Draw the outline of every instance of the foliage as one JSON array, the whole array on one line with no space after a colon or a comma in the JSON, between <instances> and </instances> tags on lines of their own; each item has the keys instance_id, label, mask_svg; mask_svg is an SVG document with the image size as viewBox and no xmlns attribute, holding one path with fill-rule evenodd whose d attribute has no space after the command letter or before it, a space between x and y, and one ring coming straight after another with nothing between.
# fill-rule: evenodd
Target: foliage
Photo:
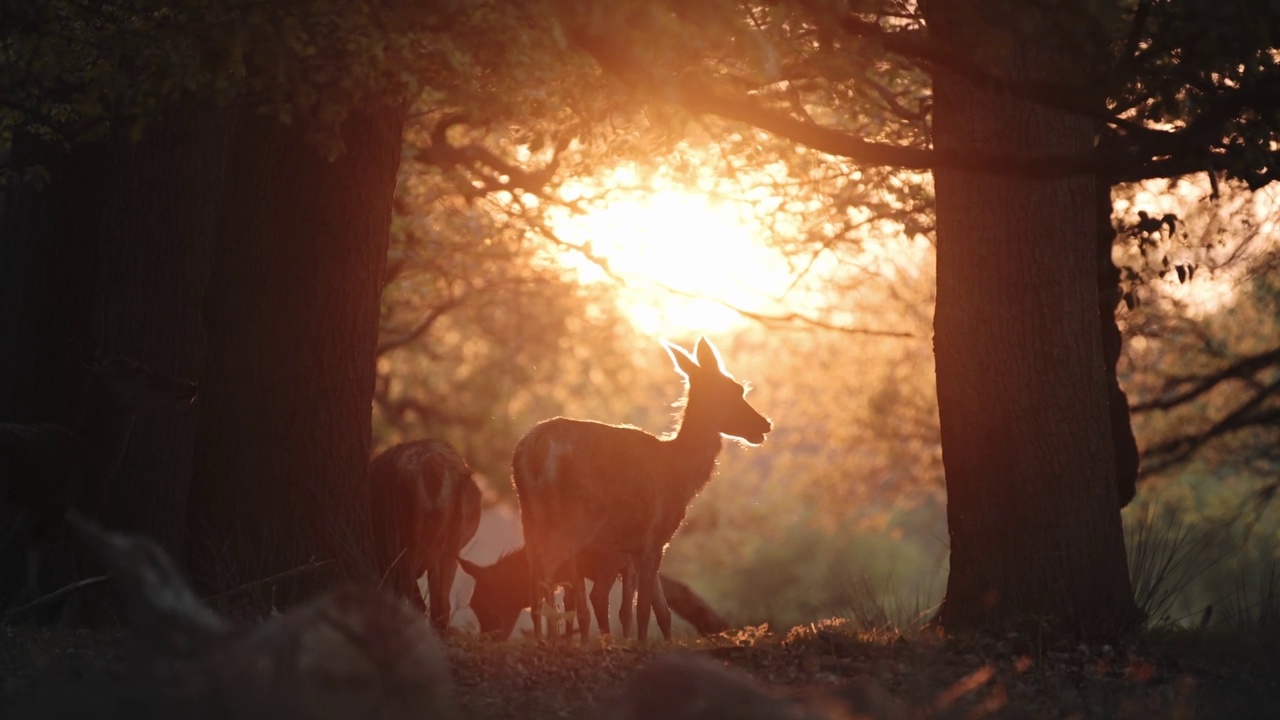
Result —
<instances>
[{"instance_id":1,"label":"foliage","mask_svg":"<svg viewBox=\"0 0 1280 720\"><path fill-rule=\"evenodd\" d=\"M1239 609L1253 606L1266 595L1271 570L1280 553L1280 517L1252 506L1248 492L1241 492L1243 483L1229 481L1207 482L1201 478L1185 477L1146 489L1125 513L1130 569L1140 605L1147 612L1149 627L1197 627L1203 623L1213 627L1244 618Z\"/></svg>"},{"instance_id":2,"label":"foliage","mask_svg":"<svg viewBox=\"0 0 1280 720\"><path fill-rule=\"evenodd\" d=\"M72 143L97 137L110 126L124 126L139 134L148 121L177 107L235 104L298 125L334 152L341 151L338 127L351 109L379 102L391 107L410 102L432 110L462 110L473 122L486 123L519 116L529 129L550 120L571 136L600 118L600 103L610 95L595 83L581 58L568 52L543 3L515 4L478 0L450 4L319 0L260 1L200 0L175 5L154 0L51 0L39 3L6 3L0 13L0 131L6 135L19 128Z\"/></svg>"},{"instance_id":3,"label":"foliage","mask_svg":"<svg viewBox=\"0 0 1280 720\"><path fill-rule=\"evenodd\" d=\"M1151 477L1172 476L1190 466L1192 471L1211 477L1253 480L1259 501L1266 505L1274 488L1277 373L1280 369L1276 268L1278 250L1269 231L1277 216L1272 189L1251 193L1224 184L1222 199L1210 204L1168 203L1153 210L1178 212L1180 230L1176 236L1142 244L1136 237L1117 247L1117 255L1142 272L1133 272L1135 306L1124 315L1129 340L1122 375L1134 406L1135 428L1142 443L1144 472ZM1172 184L1168 197L1195 197L1210 192L1204 183ZM1140 202L1154 206L1152 194Z\"/></svg>"},{"instance_id":4,"label":"foliage","mask_svg":"<svg viewBox=\"0 0 1280 720\"><path fill-rule=\"evenodd\" d=\"M1129 25L1116 29L1115 72L1100 88L1007 86L1007 91L1090 115L1103 124L1097 156L1032 167L1001 158L959 158L931 153L929 71L943 64L998 83L950 49L927 43L915 3L551 2L357 3L314 0L272 3L51 0L0 7L0 141L19 128L75 142L99 136L105 127L141 127L156 114L183 103L234 104L274 114L328 140L349 109L378 97L413 106L382 315L382 354L375 396L380 443L422 434L450 439L501 489L513 440L533 421L559 413L630 422L661 431L678 390L663 357L622 323L605 288L581 285L556 259L559 247L544 214L564 179L592 177L609 164L628 161L705 186L708 166L720 177L709 191L749 196L773 239L802 269L831 257L836 270L812 276L811 290L838 297L841 305L805 306L822 325L859 328L872 314L913 339L843 335L744 335L724 347L780 424L768 458L731 452L673 548L672 564L739 567L723 596L748 597L762 575L780 589L799 581L824 587L809 614L839 603L840 583L817 569L858 565L868 529L937 528L912 513L934 503L942 472L929 348L932 203L927 167L958 163L1032 176L1092 171L1108 182L1210 172L1212 195L1224 195L1219 175L1257 189L1273 179L1276 99L1275 8L1251 2L1179 3L1145 0L1122 3ZM1178 406L1139 418L1139 433L1158 468L1161 453L1185 461L1186 427L1202 438L1245 406L1258 411L1201 456L1214 475L1273 470L1273 400L1254 391L1274 386L1275 364L1243 376L1222 370L1274 350L1274 301L1274 274L1255 272L1231 308L1248 319L1230 323L1223 312L1194 317L1175 297L1150 293L1168 269L1135 234L1124 238L1120 254L1142 259L1130 289L1145 299L1126 317L1133 334L1126 385L1147 403L1217 375L1230 379ZM1180 226L1209 236L1225 223L1180 217ZM908 239L902 246L875 242L897 233ZM1199 257L1171 265L1212 269Z\"/></svg>"}]
</instances>

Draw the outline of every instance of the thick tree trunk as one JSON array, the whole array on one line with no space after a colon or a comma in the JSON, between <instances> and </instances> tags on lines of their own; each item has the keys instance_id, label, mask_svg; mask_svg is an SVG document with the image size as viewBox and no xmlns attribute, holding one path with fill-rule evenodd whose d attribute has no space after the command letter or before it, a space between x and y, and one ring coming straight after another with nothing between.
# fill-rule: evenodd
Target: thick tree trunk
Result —
<instances>
[{"instance_id":1,"label":"thick tree trunk","mask_svg":"<svg viewBox=\"0 0 1280 720\"><path fill-rule=\"evenodd\" d=\"M10 157L16 171L6 180L4 209L0 214L0 422L53 423L72 427L81 400L74 363L61 339L87 330L88 305L94 281L86 251L101 216L101 183L95 181L106 167L106 155L100 146L80 148L69 154L60 145L20 132L15 135ZM27 548L11 542L0 548L0 607L10 606L20 597L27 583ZM73 563L67 548L60 548L56 563L65 581ZM0 532L7 530L11 516L0 517ZM31 169L43 168L45 180L37 180Z\"/></svg>"},{"instance_id":2,"label":"thick tree trunk","mask_svg":"<svg viewBox=\"0 0 1280 720\"><path fill-rule=\"evenodd\" d=\"M91 306L97 285L95 242L102 218L104 185L101 179L111 166L105 143L77 146L70 154L58 144L20 132L14 137L11 160L17 170L7 183L4 210L0 215L0 341L0 421L71 423L77 414L79 372L63 340L71 335L88 336ZM34 167L43 168L45 180L34 179Z\"/></svg>"},{"instance_id":3,"label":"thick tree trunk","mask_svg":"<svg viewBox=\"0 0 1280 720\"><path fill-rule=\"evenodd\" d=\"M94 332L105 353L123 355L174 377L198 380L206 345L201 313L218 232L231 112L202 108L172 114L149 125L139 143L120 135L113 141L114 173L108 177L108 193L100 238L100 296L97 300ZM187 495L191 480L198 405L183 405L140 412L130 435L129 446L109 493L104 526L146 533L179 558L185 541Z\"/></svg>"},{"instance_id":4,"label":"thick tree trunk","mask_svg":"<svg viewBox=\"0 0 1280 720\"><path fill-rule=\"evenodd\" d=\"M1127 396L1118 379L1117 366L1121 355L1123 338L1116 320L1116 310L1122 298L1120 269L1113 263L1112 252L1116 234L1111 218L1113 209L1110 183L1106 178L1095 178L1095 209L1098 228L1098 269L1099 324L1102 340L1107 386L1112 439L1115 452L1117 499L1120 507L1125 507L1135 496L1140 463L1140 456L1132 426L1131 414Z\"/></svg>"},{"instance_id":5,"label":"thick tree trunk","mask_svg":"<svg viewBox=\"0 0 1280 720\"><path fill-rule=\"evenodd\" d=\"M87 379L71 337L89 342L107 354L122 355L178 377L194 378L203 348L203 330L199 315L217 223L217 209L226 124L214 113L194 112L155 119L137 144L121 132L108 141L77 145L70 151L22 135L17 147L24 163L39 163L49 171L49 184L42 189L30 184L12 186L4 222L5 304L0 318L4 416L13 420L53 422L73 427L78 416L94 411L83 406ZM144 532L175 552L183 539L186 489L189 483L196 410L187 406L141 412L129 435L128 451L106 490L107 506L99 521L113 528ZM41 570L42 588L50 591L95 572L96 559L75 543L46 550ZM115 592L107 588L74 595L75 620L86 620L90 593L109 601Z\"/></svg>"},{"instance_id":6,"label":"thick tree trunk","mask_svg":"<svg viewBox=\"0 0 1280 720\"><path fill-rule=\"evenodd\" d=\"M257 588L263 603L286 604L337 577L369 576L371 537L365 478L369 457L374 361L380 287L388 241L392 201L401 148L402 112L386 109L355 114L344 125L345 152L331 162L297 130L260 115L240 119L232 141L223 229L205 309L208 341L196 451L196 470L187 517L194 536L187 553L194 577L204 590L225 591L317 561L337 560L321 571L291 575L289 583Z\"/></svg>"},{"instance_id":7,"label":"thick tree trunk","mask_svg":"<svg viewBox=\"0 0 1280 720\"><path fill-rule=\"evenodd\" d=\"M1119 517L1103 351L1098 326L1096 197L1093 177L1042 179L997 176L974 171L935 171L938 243L935 351L951 546L950 576L940 620L950 628L1004 629L1038 621L1088 636L1110 635L1128 628L1136 618ZM1088 66L1090 47L1101 53L1106 45L1071 29L1081 16L1018 0L989 0L983 3L932 0L928 6L931 37L969 52L974 63L1020 83L1071 78ZM1020 100L940 67L935 72L934 145L940 150L967 150L1035 156L1091 152L1098 127L1091 120Z\"/></svg>"}]
</instances>

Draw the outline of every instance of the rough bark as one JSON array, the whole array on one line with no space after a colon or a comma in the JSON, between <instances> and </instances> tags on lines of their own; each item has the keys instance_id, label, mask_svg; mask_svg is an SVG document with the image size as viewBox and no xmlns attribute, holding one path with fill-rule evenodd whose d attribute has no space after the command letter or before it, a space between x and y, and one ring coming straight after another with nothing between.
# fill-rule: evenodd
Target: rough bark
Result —
<instances>
[{"instance_id":1,"label":"rough bark","mask_svg":"<svg viewBox=\"0 0 1280 720\"><path fill-rule=\"evenodd\" d=\"M1098 253L1094 179L1086 175L1057 179L1012 178L959 170L937 170L935 174L938 240L935 351L951 546L950 576L940 620L951 629L1002 629L1034 621L1088 636L1110 635L1126 629L1136 618L1119 517L1104 357L1098 325ZM1084 17L1043 3L999 0L976 3L934 0L927 5L931 37L968 51L973 61L1017 80L1033 82L1085 71L1106 45L1076 27ZM935 74L934 144L940 151L979 150L1037 156L1090 152L1098 129L1092 121L976 86L940 67Z\"/></svg>"},{"instance_id":2,"label":"rough bark","mask_svg":"<svg viewBox=\"0 0 1280 720\"><path fill-rule=\"evenodd\" d=\"M101 279L94 332L105 352L130 357L157 371L181 378L198 380L205 342L201 311L218 230L230 113L205 108L173 114L149 125L140 142L119 136L113 141L114 174L110 176L99 249ZM198 405L183 405L140 413L132 430L128 449L110 490L103 522L108 527L145 533L175 555L181 553L185 536L185 511L191 473Z\"/></svg>"},{"instance_id":3,"label":"rough bark","mask_svg":"<svg viewBox=\"0 0 1280 720\"><path fill-rule=\"evenodd\" d=\"M72 423L78 413L78 369L62 340L70 335L88 335L90 307L96 285L94 242L102 217L103 184L101 178L110 166L105 144L82 145L69 152L57 144L19 131L15 135L11 156L15 170L8 180L3 211L0 215L0 339L0 421ZM35 168L43 170L45 180L36 179Z\"/></svg>"},{"instance_id":4,"label":"rough bark","mask_svg":"<svg viewBox=\"0 0 1280 720\"><path fill-rule=\"evenodd\" d=\"M400 157L403 114L395 109L354 113L343 126L344 152L331 162L300 131L263 116L246 116L237 121L231 146L223 228L204 311L208 336L196 448L196 467L187 517L194 536L187 553L194 577L204 590L224 591L316 561L336 560L331 572L294 574L289 586L261 587L263 603L287 604L338 577L371 576L371 535L365 479L368 462L380 280L385 263L395 179Z\"/></svg>"},{"instance_id":5,"label":"rough bark","mask_svg":"<svg viewBox=\"0 0 1280 720\"><path fill-rule=\"evenodd\" d=\"M96 233L101 224L104 190L103 175L110 169L110 155L104 142L78 146L69 152L58 144L19 131L14 138L11 156L16 171L9 177L0 225L0 363L0 422L52 423L72 429L85 414L85 376L66 337L88 337L98 275L95 271ZM77 579L76 558L67 543L43 543L36 580L38 587L55 588ZM0 605L10 605L26 586L26 546L13 542L0 549ZM54 618L62 608L44 608L23 618L40 621ZM31 172L41 168L43 179Z\"/></svg>"},{"instance_id":6,"label":"rough bark","mask_svg":"<svg viewBox=\"0 0 1280 720\"><path fill-rule=\"evenodd\" d=\"M1132 426L1130 407L1127 396L1118 379L1117 366L1121 355L1123 338L1116 320L1116 311L1122 296L1120 271L1111 258L1116 234L1111 218L1113 206L1109 181L1100 177L1095 180L1098 259L1099 328L1101 333L1107 384L1111 432L1115 455L1117 496L1119 507L1124 508L1135 496L1140 463L1140 456Z\"/></svg>"},{"instance_id":7,"label":"rough bark","mask_svg":"<svg viewBox=\"0 0 1280 720\"><path fill-rule=\"evenodd\" d=\"M27 422L53 422L75 428L77 418L88 413L87 373L79 364L76 344L63 342L73 336L106 353L125 356L176 377L195 378L204 338L199 313L214 235L225 125L216 113L187 112L154 119L139 143L120 133L106 141L78 144L69 151L24 135L19 143L22 164L40 164L50 172L44 188L29 183L12 186L4 220L5 303L3 313L3 406L6 417ZM184 533L185 493L190 475L196 408L189 406L141 412L129 435L129 449L105 492L108 504L100 520L111 527L145 532L168 548L179 548ZM70 583L95 570L77 545L67 545L47 554L40 573L52 588ZM76 594L73 604L84 610L88 593L108 601L114 595L107 591ZM77 610L75 621L90 619Z\"/></svg>"}]
</instances>

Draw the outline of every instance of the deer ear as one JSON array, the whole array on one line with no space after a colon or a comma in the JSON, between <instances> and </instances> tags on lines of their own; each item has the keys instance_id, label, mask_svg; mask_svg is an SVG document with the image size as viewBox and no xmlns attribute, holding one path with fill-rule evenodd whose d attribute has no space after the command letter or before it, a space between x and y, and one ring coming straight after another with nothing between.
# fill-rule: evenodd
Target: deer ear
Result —
<instances>
[{"instance_id":1,"label":"deer ear","mask_svg":"<svg viewBox=\"0 0 1280 720\"><path fill-rule=\"evenodd\" d=\"M677 371L686 377L690 377L698 371L698 364L692 356L682 348L666 341L662 340L662 344L672 359Z\"/></svg>"},{"instance_id":2,"label":"deer ear","mask_svg":"<svg viewBox=\"0 0 1280 720\"><path fill-rule=\"evenodd\" d=\"M464 558L460 557L458 559L459 567L465 572L473 578L479 579L480 577L487 568L478 565Z\"/></svg>"},{"instance_id":3,"label":"deer ear","mask_svg":"<svg viewBox=\"0 0 1280 720\"><path fill-rule=\"evenodd\" d=\"M717 349L705 336L699 338L696 348L698 363L702 368L716 369L722 374L726 373Z\"/></svg>"}]
</instances>

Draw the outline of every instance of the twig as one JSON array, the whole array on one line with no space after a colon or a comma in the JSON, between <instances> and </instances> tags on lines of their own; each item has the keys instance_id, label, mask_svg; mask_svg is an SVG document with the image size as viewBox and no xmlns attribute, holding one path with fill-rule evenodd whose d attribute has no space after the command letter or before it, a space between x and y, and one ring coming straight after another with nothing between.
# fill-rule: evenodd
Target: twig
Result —
<instances>
[{"instance_id":1,"label":"twig","mask_svg":"<svg viewBox=\"0 0 1280 720\"><path fill-rule=\"evenodd\" d=\"M287 578L296 575L312 571L337 562L334 558L322 561L318 561L281 572L271 576L252 581L240 586L203 598L206 601L216 600L266 584Z\"/></svg>"},{"instance_id":2,"label":"twig","mask_svg":"<svg viewBox=\"0 0 1280 720\"><path fill-rule=\"evenodd\" d=\"M103 575L80 580L72 583L60 589L32 601L20 607L5 612L6 619L17 615L31 609L51 603L84 588L103 583L111 579L110 575Z\"/></svg>"}]
</instances>

